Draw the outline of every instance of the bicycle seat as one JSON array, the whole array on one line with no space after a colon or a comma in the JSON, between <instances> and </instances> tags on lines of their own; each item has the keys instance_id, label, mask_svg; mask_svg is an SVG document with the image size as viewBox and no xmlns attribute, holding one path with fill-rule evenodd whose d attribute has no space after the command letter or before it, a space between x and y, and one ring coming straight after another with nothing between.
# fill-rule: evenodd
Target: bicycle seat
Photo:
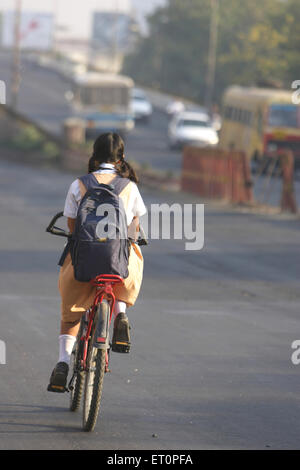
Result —
<instances>
[{"instance_id":1,"label":"bicycle seat","mask_svg":"<svg viewBox=\"0 0 300 470\"><path fill-rule=\"evenodd\" d=\"M120 276L116 275L107 275L103 274L105 275L100 275L98 276L90 282L95 286L100 287L102 287L108 284L114 285L119 283L123 283L124 281Z\"/></svg>"}]
</instances>

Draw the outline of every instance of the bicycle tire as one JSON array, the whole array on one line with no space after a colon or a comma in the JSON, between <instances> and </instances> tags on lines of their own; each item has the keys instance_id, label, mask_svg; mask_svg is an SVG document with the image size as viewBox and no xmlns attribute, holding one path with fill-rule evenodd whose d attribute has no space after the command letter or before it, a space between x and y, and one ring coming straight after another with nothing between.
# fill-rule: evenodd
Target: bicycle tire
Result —
<instances>
[{"instance_id":1,"label":"bicycle tire","mask_svg":"<svg viewBox=\"0 0 300 470\"><path fill-rule=\"evenodd\" d=\"M84 319L82 318L80 325L79 334L78 332L77 340L72 353L71 357L71 361L70 368L73 372L77 371L74 381L73 388L70 392L70 403L69 410L73 412L77 411L79 409L83 392L84 378L84 373L79 370L80 364L79 365L80 357L80 338L81 338L84 326Z\"/></svg>"},{"instance_id":2,"label":"bicycle tire","mask_svg":"<svg viewBox=\"0 0 300 470\"><path fill-rule=\"evenodd\" d=\"M100 405L102 394L104 374L105 374L106 358L106 349L98 349L93 346L96 331L96 327L100 314L109 314L110 308L107 301L103 300L96 312L90 339L88 351L87 366L87 371L85 375L83 410L83 431L90 432L94 430L100 410Z\"/></svg>"}]
</instances>

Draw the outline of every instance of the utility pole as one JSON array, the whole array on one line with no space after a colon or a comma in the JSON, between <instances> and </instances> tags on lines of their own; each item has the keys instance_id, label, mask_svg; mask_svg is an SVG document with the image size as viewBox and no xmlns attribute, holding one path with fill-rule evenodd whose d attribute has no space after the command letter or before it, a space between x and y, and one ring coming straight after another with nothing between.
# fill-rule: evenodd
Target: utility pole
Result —
<instances>
[{"instance_id":1,"label":"utility pole","mask_svg":"<svg viewBox=\"0 0 300 470\"><path fill-rule=\"evenodd\" d=\"M118 55L118 37L119 17L119 5L118 0L115 0L115 5L114 12L115 18L113 23L112 36L112 53L113 67L112 67L114 72L116 71L118 67L117 63Z\"/></svg>"},{"instance_id":2,"label":"utility pole","mask_svg":"<svg viewBox=\"0 0 300 470\"><path fill-rule=\"evenodd\" d=\"M205 105L210 112L212 107L213 102L213 98L215 85L216 63L217 55L218 31L219 21L219 0L211 0L211 15L210 34L209 45L208 62L208 66L206 80L206 86Z\"/></svg>"},{"instance_id":3,"label":"utility pole","mask_svg":"<svg viewBox=\"0 0 300 470\"><path fill-rule=\"evenodd\" d=\"M11 107L16 110L18 103L18 99L20 84L20 68L21 64L20 62L21 58L20 53L21 29L21 20L22 4L22 0L15 0L15 8L14 31L13 59L12 70L11 98Z\"/></svg>"}]
</instances>

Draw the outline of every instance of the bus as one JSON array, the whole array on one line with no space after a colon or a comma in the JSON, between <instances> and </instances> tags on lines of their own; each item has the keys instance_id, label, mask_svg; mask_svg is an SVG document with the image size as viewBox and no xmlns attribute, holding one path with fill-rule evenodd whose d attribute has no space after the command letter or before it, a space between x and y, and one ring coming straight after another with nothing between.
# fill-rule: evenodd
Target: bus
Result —
<instances>
[{"instance_id":1,"label":"bus","mask_svg":"<svg viewBox=\"0 0 300 470\"><path fill-rule=\"evenodd\" d=\"M226 90L223 97L222 124L219 147L227 150L234 149L245 152L249 160L259 162L276 156L281 150L290 149L294 152L296 166L300 165L300 105L293 104L292 97L293 92L275 89L257 88L249 88L233 86Z\"/></svg>"},{"instance_id":2,"label":"bus","mask_svg":"<svg viewBox=\"0 0 300 470\"><path fill-rule=\"evenodd\" d=\"M131 107L131 95L134 87L134 83L132 79L123 75L93 72L79 74L69 78L71 89L69 94L73 117L79 118L84 121L86 129L86 138L92 138L104 132L114 132L118 133L124 138L134 128L135 124L134 118Z\"/></svg>"}]
</instances>

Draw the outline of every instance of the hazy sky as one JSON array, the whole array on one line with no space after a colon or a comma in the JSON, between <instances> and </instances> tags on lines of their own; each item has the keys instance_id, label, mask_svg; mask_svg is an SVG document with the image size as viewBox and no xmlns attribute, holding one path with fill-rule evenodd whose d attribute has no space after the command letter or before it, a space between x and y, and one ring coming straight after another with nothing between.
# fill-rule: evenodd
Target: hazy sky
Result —
<instances>
[{"instance_id":1,"label":"hazy sky","mask_svg":"<svg viewBox=\"0 0 300 470\"><path fill-rule=\"evenodd\" d=\"M139 18L148 13L156 7L164 3L166 0L41 0L22 0L24 10L30 10L48 12L55 12L57 16L59 24L68 26L71 36L89 37L91 22L91 13L96 10L117 8L123 11L134 7L138 14ZM0 11L14 9L16 0L0 0Z\"/></svg>"}]
</instances>

